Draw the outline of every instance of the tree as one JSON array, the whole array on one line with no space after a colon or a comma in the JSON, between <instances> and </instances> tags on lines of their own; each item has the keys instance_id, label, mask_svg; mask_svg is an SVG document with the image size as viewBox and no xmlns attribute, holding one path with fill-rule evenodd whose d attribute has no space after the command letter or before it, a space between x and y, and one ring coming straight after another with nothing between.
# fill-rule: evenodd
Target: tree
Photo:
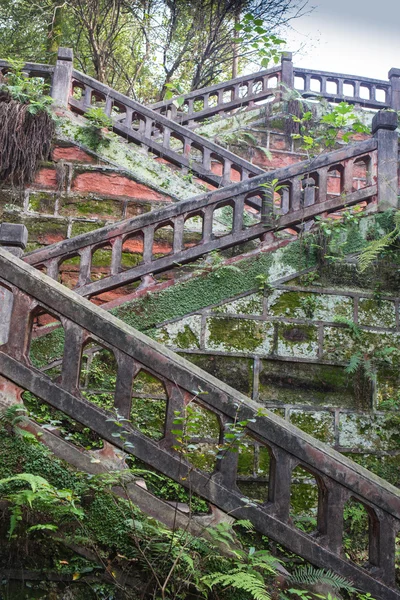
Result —
<instances>
[{"instance_id":1,"label":"tree","mask_svg":"<svg viewBox=\"0 0 400 600\"><path fill-rule=\"evenodd\" d=\"M143 102L150 102L163 97L167 86L171 82L179 83L181 88L186 91L209 85L238 74L240 68L251 66L253 70L260 68L259 48L267 39L305 11L307 0L45 0L39 3L32 3L27 0L0 0L0 24L2 35L0 42L0 55L42 62L54 62L59 45L73 47L78 68L101 81ZM247 14L252 14L254 27L251 32L238 30Z\"/></svg>"}]
</instances>

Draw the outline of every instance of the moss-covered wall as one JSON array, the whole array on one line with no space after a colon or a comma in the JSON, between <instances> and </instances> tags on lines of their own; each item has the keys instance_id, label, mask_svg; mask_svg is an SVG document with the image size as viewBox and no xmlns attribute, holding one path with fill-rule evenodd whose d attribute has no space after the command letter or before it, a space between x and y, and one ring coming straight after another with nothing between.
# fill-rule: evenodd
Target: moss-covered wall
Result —
<instances>
[{"instance_id":1,"label":"moss-covered wall","mask_svg":"<svg viewBox=\"0 0 400 600\"><path fill-rule=\"evenodd\" d=\"M399 288L396 269L384 264L362 276L354 263L341 261L316 266L316 258L303 241L299 240L268 253L259 253L224 267L203 273L154 294L147 294L112 311L119 317L177 351L199 366L282 415L311 434L341 450L362 457L385 456L387 461L398 465L400 450L398 428L399 374ZM360 248L372 234L381 235L392 227L391 215L379 214L360 219L356 230L349 229L347 245ZM349 361L359 351L370 359L377 370L377 379L374 385L367 382L361 390L358 375L345 372ZM357 327L357 337L352 328Z\"/></svg>"}]
</instances>

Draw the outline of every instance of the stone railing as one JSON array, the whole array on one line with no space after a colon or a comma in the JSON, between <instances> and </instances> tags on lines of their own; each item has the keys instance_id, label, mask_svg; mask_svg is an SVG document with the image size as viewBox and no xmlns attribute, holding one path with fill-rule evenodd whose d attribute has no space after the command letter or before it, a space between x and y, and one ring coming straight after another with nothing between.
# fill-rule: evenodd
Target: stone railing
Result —
<instances>
[{"instance_id":1,"label":"stone railing","mask_svg":"<svg viewBox=\"0 0 400 600\"><path fill-rule=\"evenodd\" d=\"M79 278L76 288L81 295L90 296L128 284L146 275L162 272L183 263L192 261L213 250L227 248L246 241L262 237L268 231L299 226L319 215L339 210L357 203L377 201L380 210L397 207L398 181L396 113L382 111L373 118L373 138L289 167L270 172L243 182L116 224L35 251L25 256L24 260L31 265L43 270L52 278L57 279L64 261L79 257ZM111 256L109 273L99 280L92 266L92 256L99 249L109 249ZM172 237L170 251L161 257L157 255L156 240L164 228ZM124 269L122 255L129 250L130 244L134 244L142 259L136 266ZM195 241L187 235L188 220L197 218L201 236ZM222 231L218 226L217 214L225 209L225 222L231 220ZM274 179L280 188L278 192L272 193L271 183Z\"/></svg>"},{"instance_id":2,"label":"stone railing","mask_svg":"<svg viewBox=\"0 0 400 600\"><path fill-rule=\"evenodd\" d=\"M83 114L94 107L102 107L107 115L113 117L113 131L129 141L138 144L145 150L186 171L191 171L202 180L216 186L225 185L235 181L242 181L264 172L263 170L240 157L137 102L88 76L73 69L73 54L71 49L61 47L55 67L28 63L24 66L28 76L45 78L51 82L51 93L56 103ZM0 61L0 69L6 72L8 65L7 61Z\"/></svg>"},{"instance_id":3,"label":"stone railing","mask_svg":"<svg viewBox=\"0 0 400 600\"><path fill-rule=\"evenodd\" d=\"M356 104L366 108L376 109L391 108L396 111L400 110L400 69L391 69L387 81L373 79L364 77L299 68L293 66L291 53L283 53L281 66L243 76L179 96L181 105L178 109L175 98L153 104L151 108L183 124L191 126L214 115L235 112L240 108L253 107L266 101L281 97L280 92L281 88L295 89L305 97L322 97L331 102L346 101L351 104Z\"/></svg>"},{"instance_id":4,"label":"stone railing","mask_svg":"<svg viewBox=\"0 0 400 600\"><path fill-rule=\"evenodd\" d=\"M162 101L151 105L152 109L180 123L190 125L197 121L202 121L216 114L225 114L242 107L251 107L268 99L273 99L280 86L285 68L281 65L270 69L266 69L249 75L244 75L231 80L196 90L181 96L182 104L178 107L174 99Z\"/></svg>"},{"instance_id":5,"label":"stone railing","mask_svg":"<svg viewBox=\"0 0 400 600\"><path fill-rule=\"evenodd\" d=\"M38 271L1 248L0 261L2 294L9 299L2 306L0 337L0 375L91 429L105 440L131 454L235 517L249 519L258 531L314 564L336 572L380 600L400 600L400 591L395 584L395 545L400 526L400 492L386 482L269 412L239 393ZM238 453L229 451L230 443L224 436L238 422L242 423L247 437L257 444L258 451L269 454L268 490L260 503L244 497L238 486ZM81 375L86 366L83 360L84 349L94 343L111 352L118 364L113 402L117 414L102 409L82 396ZM201 469L194 465L190 452L176 450L177 441L172 431L181 427L175 423L177 414L184 416L188 402L195 409L216 420L219 433L208 449L216 449L212 463ZM165 387L166 399L161 435L156 439L142 432L131 411L133 381L142 371L155 377ZM60 369L54 380L33 366L30 360L30 349L38 321L43 314L50 316L64 330L64 349ZM369 556L364 566L356 565L347 558L343 546L343 512L349 500L358 502L367 511L369 520ZM291 491L299 467L315 479L319 498L315 531L309 535L297 528L290 517ZM123 429L118 420L125 418Z\"/></svg>"}]
</instances>

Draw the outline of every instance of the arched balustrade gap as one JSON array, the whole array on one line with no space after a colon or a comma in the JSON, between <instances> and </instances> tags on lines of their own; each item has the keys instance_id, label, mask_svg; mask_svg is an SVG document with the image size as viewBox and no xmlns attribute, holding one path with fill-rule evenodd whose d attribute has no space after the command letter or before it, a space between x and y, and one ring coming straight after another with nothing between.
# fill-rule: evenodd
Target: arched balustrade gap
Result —
<instances>
[{"instance_id":1,"label":"arched balustrade gap","mask_svg":"<svg viewBox=\"0 0 400 600\"><path fill-rule=\"evenodd\" d=\"M381 88L377 88L375 93L375 97L376 101L384 103L386 103L387 99L387 94L386 90Z\"/></svg>"},{"instance_id":2,"label":"arched balustrade gap","mask_svg":"<svg viewBox=\"0 0 400 600\"><path fill-rule=\"evenodd\" d=\"M233 226L234 208L230 203L226 203L221 205L214 209L213 215L212 228L212 232L214 237L221 237L230 234L232 231Z\"/></svg>"},{"instance_id":3,"label":"arched balustrade gap","mask_svg":"<svg viewBox=\"0 0 400 600\"><path fill-rule=\"evenodd\" d=\"M233 441L233 449L236 446L238 453L237 486L245 498L260 503L267 503L269 498L269 484L272 455L270 448L260 444L251 436L247 434L237 442Z\"/></svg>"},{"instance_id":4,"label":"arched balustrade gap","mask_svg":"<svg viewBox=\"0 0 400 600\"><path fill-rule=\"evenodd\" d=\"M93 90L91 94L91 107L94 108L100 108L104 110L106 106L106 96L94 90Z\"/></svg>"},{"instance_id":5,"label":"arched balustrade gap","mask_svg":"<svg viewBox=\"0 0 400 600\"><path fill-rule=\"evenodd\" d=\"M94 341L89 341L83 347L81 360L79 380L79 388L83 397L89 401L104 409L112 411L114 408L114 397L117 378L118 368L115 356L113 351Z\"/></svg>"},{"instance_id":6,"label":"arched balustrade gap","mask_svg":"<svg viewBox=\"0 0 400 600\"><path fill-rule=\"evenodd\" d=\"M244 204L243 221L244 228L248 228L258 224L261 222L261 214L262 194L254 194L246 197ZM256 208L250 201L251 200L259 202L260 208Z\"/></svg>"},{"instance_id":7,"label":"arched balustrade gap","mask_svg":"<svg viewBox=\"0 0 400 600\"><path fill-rule=\"evenodd\" d=\"M118 119L120 117L124 114L126 113L126 107L123 105L115 101L113 101L111 109L111 113L109 117Z\"/></svg>"},{"instance_id":8,"label":"arched balustrade gap","mask_svg":"<svg viewBox=\"0 0 400 600\"><path fill-rule=\"evenodd\" d=\"M154 122L153 123L152 125L151 138L156 141L161 141L163 137L164 131L164 127Z\"/></svg>"},{"instance_id":9,"label":"arched balustrade gap","mask_svg":"<svg viewBox=\"0 0 400 600\"><path fill-rule=\"evenodd\" d=\"M153 260L157 259L172 253L173 249L174 228L173 223L168 223L157 228L154 233L152 255Z\"/></svg>"},{"instance_id":10,"label":"arched balustrade gap","mask_svg":"<svg viewBox=\"0 0 400 600\"><path fill-rule=\"evenodd\" d=\"M31 317L31 327L29 349L29 360L33 366L43 371L50 379L55 380L59 377L61 373L65 336L64 329L59 318L40 308L35 309Z\"/></svg>"},{"instance_id":11,"label":"arched balustrade gap","mask_svg":"<svg viewBox=\"0 0 400 600\"><path fill-rule=\"evenodd\" d=\"M355 95L355 88L353 83L348 82L344 82L343 87L343 92L344 96L350 97L354 97Z\"/></svg>"},{"instance_id":12,"label":"arched balustrade gap","mask_svg":"<svg viewBox=\"0 0 400 600\"><path fill-rule=\"evenodd\" d=\"M204 99L202 98L196 98L194 101L193 106L193 110L195 113L204 110Z\"/></svg>"},{"instance_id":13,"label":"arched balustrade gap","mask_svg":"<svg viewBox=\"0 0 400 600\"><path fill-rule=\"evenodd\" d=\"M369 87L362 85L361 84L359 94L360 98L367 100L370 100L371 98L371 91Z\"/></svg>"},{"instance_id":14,"label":"arched balustrade gap","mask_svg":"<svg viewBox=\"0 0 400 600\"><path fill-rule=\"evenodd\" d=\"M223 163L219 160L217 156L213 155L211 157L211 170L214 175L221 176L223 175Z\"/></svg>"},{"instance_id":15,"label":"arched balustrade gap","mask_svg":"<svg viewBox=\"0 0 400 600\"><path fill-rule=\"evenodd\" d=\"M175 437L174 447L182 456L200 470L211 473L215 470L217 462L217 458L220 446L221 432L221 425L218 416L210 410L206 409L193 399L185 408L185 415L176 415L174 427Z\"/></svg>"},{"instance_id":16,"label":"arched balustrade gap","mask_svg":"<svg viewBox=\"0 0 400 600\"><path fill-rule=\"evenodd\" d=\"M338 93L338 82L335 80L329 80L329 78L326 82L326 89L327 93L333 95L337 95Z\"/></svg>"},{"instance_id":17,"label":"arched balustrade gap","mask_svg":"<svg viewBox=\"0 0 400 600\"><path fill-rule=\"evenodd\" d=\"M123 242L120 267L122 271L126 271L135 267L143 262L144 240L144 235L142 231L140 231L125 238Z\"/></svg>"},{"instance_id":18,"label":"arched balustrade gap","mask_svg":"<svg viewBox=\"0 0 400 600\"><path fill-rule=\"evenodd\" d=\"M218 94L216 93L212 94L210 94L208 100L208 107L211 108L216 107L218 104Z\"/></svg>"},{"instance_id":19,"label":"arched balustrade gap","mask_svg":"<svg viewBox=\"0 0 400 600\"><path fill-rule=\"evenodd\" d=\"M248 96L248 87L246 83L245 83L239 86L239 92L238 94L239 98L244 98Z\"/></svg>"},{"instance_id":20,"label":"arched balustrade gap","mask_svg":"<svg viewBox=\"0 0 400 600\"><path fill-rule=\"evenodd\" d=\"M58 270L58 281L70 289L73 289L77 286L79 278L80 266L81 259L79 255L75 255L75 256L68 258L64 261L60 262Z\"/></svg>"},{"instance_id":21,"label":"arched balustrade gap","mask_svg":"<svg viewBox=\"0 0 400 600\"><path fill-rule=\"evenodd\" d=\"M96 281L100 280L111 275L112 249L111 244L105 244L102 246L97 248L92 252L91 269L91 280Z\"/></svg>"},{"instance_id":22,"label":"arched balustrade gap","mask_svg":"<svg viewBox=\"0 0 400 600\"><path fill-rule=\"evenodd\" d=\"M257 80L253 83L252 88L252 92L251 92L253 95L261 93L263 90L263 84L262 80Z\"/></svg>"},{"instance_id":23,"label":"arched balustrade gap","mask_svg":"<svg viewBox=\"0 0 400 600\"><path fill-rule=\"evenodd\" d=\"M310 82L310 90L317 93L320 93L321 91L322 84L320 79L315 77L311 77Z\"/></svg>"},{"instance_id":24,"label":"arched balustrade gap","mask_svg":"<svg viewBox=\"0 0 400 600\"><path fill-rule=\"evenodd\" d=\"M184 139L180 136L175 135L177 134L171 133L169 145L170 145L170 149L176 153L181 154L185 153L184 152Z\"/></svg>"},{"instance_id":25,"label":"arched balustrade gap","mask_svg":"<svg viewBox=\"0 0 400 600\"><path fill-rule=\"evenodd\" d=\"M314 475L301 466L297 466L292 472L290 502L290 517L295 527L306 533L313 533L317 528L318 509L320 490L317 480Z\"/></svg>"},{"instance_id":26,"label":"arched balustrade gap","mask_svg":"<svg viewBox=\"0 0 400 600\"><path fill-rule=\"evenodd\" d=\"M271 77L268 79L267 86L268 88L272 88L273 89L278 87L278 80L277 76L273 76L275 77Z\"/></svg>"},{"instance_id":27,"label":"arched balustrade gap","mask_svg":"<svg viewBox=\"0 0 400 600\"><path fill-rule=\"evenodd\" d=\"M327 197L335 197L339 196L342 192L343 186L343 169L342 165L335 165L328 170L327 179Z\"/></svg>"},{"instance_id":28,"label":"arched balustrade gap","mask_svg":"<svg viewBox=\"0 0 400 600\"><path fill-rule=\"evenodd\" d=\"M145 370L141 370L134 380L132 391L132 399L130 416L131 422L133 427L152 439L159 440L164 437L165 427L165 421L168 399L165 387L162 381Z\"/></svg>"},{"instance_id":29,"label":"arched balustrade gap","mask_svg":"<svg viewBox=\"0 0 400 600\"><path fill-rule=\"evenodd\" d=\"M140 115L136 112L133 112L130 126L132 130L138 131L143 129L144 131L145 123L145 119Z\"/></svg>"},{"instance_id":30,"label":"arched balustrade gap","mask_svg":"<svg viewBox=\"0 0 400 600\"><path fill-rule=\"evenodd\" d=\"M366 506L354 498L350 498L344 506L343 515L343 550L348 559L360 566L368 566L369 562L369 552L370 530L372 523L372 513L366 507Z\"/></svg>"},{"instance_id":31,"label":"arched balustrade gap","mask_svg":"<svg viewBox=\"0 0 400 600\"><path fill-rule=\"evenodd\" d=\"M362 158L355 160L353 166L353 181L352 188L354 192L358 190L366 187L369 185L370 177L370 159L366 157L362 157Z\"/></svg>"},{"instance_id":32,"label":"arched balustrade gap","mask_svg":"<svg viewBox=\"0 0 400 600\"><path fill-rule=\"evenodd\" d=\"M77 447L81 449L92 450L101 449L105 446L102 438L92 430L76 421L63 412L54 408L30 392L26 391L22 393L22 398L24 405L28 412L28 416L41 426L44 426L46 429Z\"/></svg>"},{"instance_id":33,"label":"arched balustrade gap","mask_svg":"<svg viewBox=\"0 0 400 600\"><path fill-rule=\"evenodd\" d=\"M233 97L233 90L231 89L226 89L228 90L224 90L222 96L224 105L226 103L227 103L231 102Z\"/></svg>"},{"instance_id":34,"label":"arched balustrade gap","mask_svg":"<svg viewBox=\"0 0 400 600\"><path fill-rule=\"evenodd\" d=\"M305 81L304 77L299 76L295 76L294 79L294 88L301 91L305 90Z\"/></svg>"},{"instance_id":35,"label":"arched balustrade gap","mask_svg":"<svg viewBox=\"0 0 400 600\"><path fill-rule=\"evenodd\" d=\"M203 153L202 149L194 144L192 144L190 148L190 159L195 162L201 164L202 164L203 160ZM190 174L186 176L184 176L192 182L193 176L194 175Z\"/></svg>"},{"instance_id":36,"label":"arched balustrade gap","mask_svg":"<svg viewBox=\"0 0 400 600\"><path fill-rule=\"evenodd\" d=\"M84 95L84 86L80 85L75 82L73 82L72 87L72 98L77 101L81 101L83 99Z\"/></svg>"},{"instance_id":37,"label":"arched balustrade gap","mask_svg":"<svg viewBox=\"0 0 400 600\"><path fill-rule=\"evenodd\" d=\"M184 221L183 238L183 248L187 249L188 248L198 245L201 241L203 236L203 217L200 213L189 217Z\"/></svg>"}]
</instances>

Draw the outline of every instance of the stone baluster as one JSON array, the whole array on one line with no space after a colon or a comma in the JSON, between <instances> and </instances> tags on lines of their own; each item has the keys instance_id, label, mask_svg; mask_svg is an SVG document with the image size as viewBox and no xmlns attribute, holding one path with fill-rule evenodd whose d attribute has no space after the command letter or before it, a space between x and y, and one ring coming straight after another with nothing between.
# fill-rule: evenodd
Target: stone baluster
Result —
<instances>
[{"instance_id":1,"label":"stone baluster","mask_svg":"<svg viewBox=\"0 0 400 600\"><path fill-rule=\"evenodd\" d=\"M70 48L59 47L57 59L52 79L51 90L51 95L55 103L56 104L64 107L68 106L69 97L71 92L71 87L73 64L73 50Z\"/></svg>"},{"instance_id":2,"label":"stone baluster","mask_svg":"<svg viewBox=\"0 0 400 600\"><path fill-rule=\"evenodd\" d=\"M398 125L397 112L381 111L375 114L372 123L372 133L377 140L378 144L378 207L381 212L390 209L396 209L399 207L398 194L398 135L396 130Z\"/></svg>"},{"instance_id":3,"label":"stone baluster","mask_svg":"<svg viewBox=\"0 0 400 600\"><path fill-rule=\"evenodd\" d=\"M393 110L398 111L400 110L400 69L396 68L392 68L389 72L388 77L390 81L390 95L389 93L390 106Z\"/></svg>"}]
</instances>

